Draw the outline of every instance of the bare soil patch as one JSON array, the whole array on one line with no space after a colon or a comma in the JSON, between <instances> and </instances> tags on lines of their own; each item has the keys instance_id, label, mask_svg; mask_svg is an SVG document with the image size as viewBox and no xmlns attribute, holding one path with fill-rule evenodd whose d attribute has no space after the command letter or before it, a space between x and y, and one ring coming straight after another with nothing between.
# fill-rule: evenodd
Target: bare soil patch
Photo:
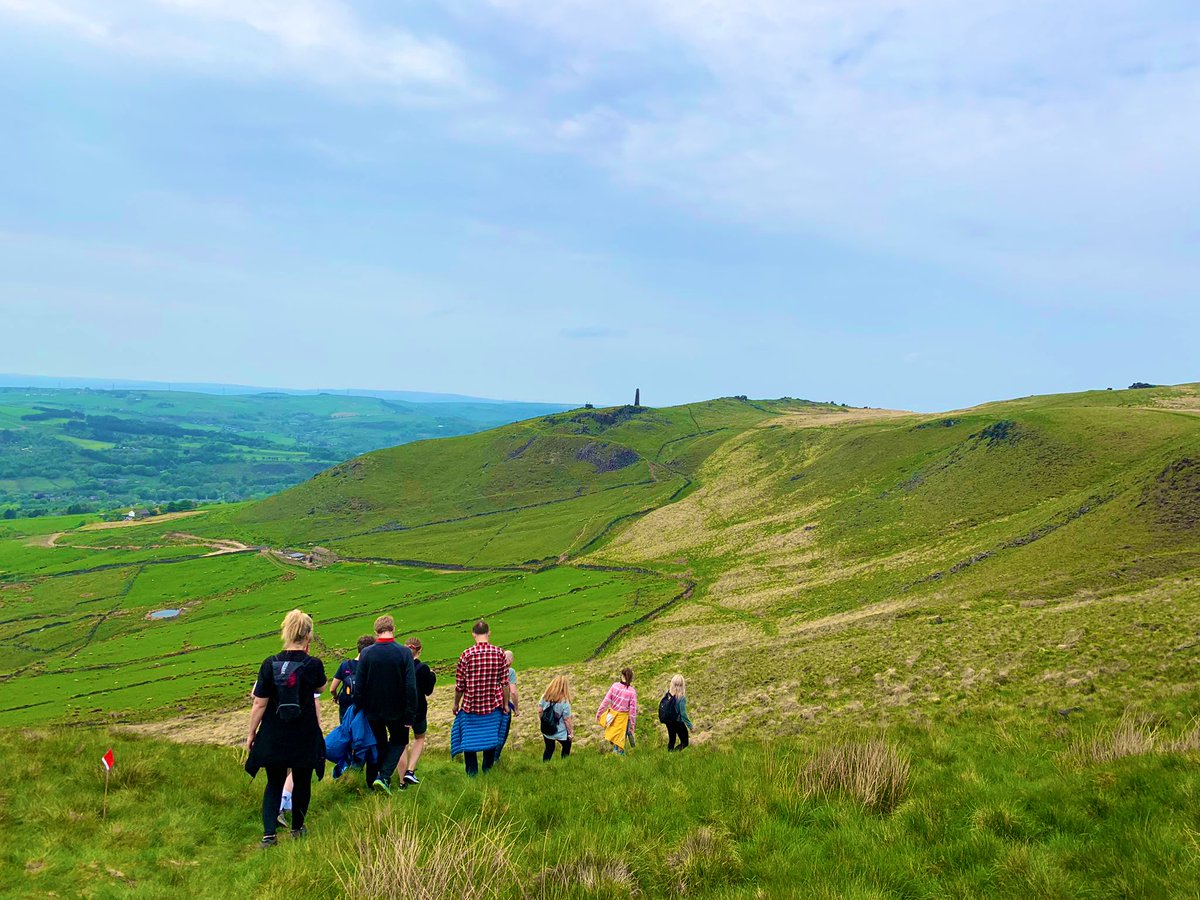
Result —
<instances>
[{"instance_id":1,"label":"bare soil patch","mask_svg":"<svg viewBox=\"0 0 1200 900\"><path fill-rule=\"evenodd\" d=\"M124 520L113 522L104 522L92 523L81 527L78 531L97 531L156 524L205 514L208 510L190 510L163 514L137 520Z\"/></svg>"}]
</instances>

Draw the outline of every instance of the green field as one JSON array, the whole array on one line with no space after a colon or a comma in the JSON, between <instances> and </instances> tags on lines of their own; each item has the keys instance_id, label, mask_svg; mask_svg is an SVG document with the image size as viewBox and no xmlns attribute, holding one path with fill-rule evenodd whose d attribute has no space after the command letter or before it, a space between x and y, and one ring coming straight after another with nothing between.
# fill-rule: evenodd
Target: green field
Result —
<instances>
[{"instance_id":1,"label":"green field","mask_svg":"<svg viewBox=\"0 0 1200 900\"><path fill-rule=\"evenodd\" d=\"M1148 897L1200 894L1197 694L1200 636L1200 385L1027 398L932 416L733 397L664 410L627 407L558 413L455 439L417 442L356 457L263 501L217 506L192 517L99 531L86 515L0 524L0 724L20 726L5 753L23 777L2 793L7 816L33 820L48 842L10 841L4 866L35 874L30 892L57 890L83 874L98 891L272 894L302 889L319 896L388 896L385 847L413 840L413 822L431 834L410 851L424 874L442 872L438 846L464 847L461 865L491 872L492 896ZM382 611L394 612L404 634L420 634L443 685L432 706L429 766L422 789L383 805L341 785L321 784L314 801L311 854L290 848L255 856L255 797L229 747L172 746L157 738L231 745L244 725L246 691L284 612L297 605L316 617L318 654L331 666ZM547 773L537 760L536 722L520 720L503 774L469 785L445 759L449 669L475 617L488 617L497 642L516 651L525 703L558 671L573 675L579 707L588 715L621 665L633 666L644 707L637 751L625 760L602 758L585 719L577 756ZM84 756L114 740L133 769L114 814L134 846L109 848L90 798L76 820L65 803L35 809L29 779L94 781L94 775L50 773L35 760L68 740ZM652 706L673 671L687 674L696 745L683 758L665 755ZM198 792L222 823L192 851L185 836L201 810L148 773L185 763L213 775ZM350 815L373 824L352 852L331 840ZM464 896L461 866L431 896ZM285 564L286 550L315 553L319 568ZM183 607L179 618L150 622L147 613ZM63 723L84 727L52 736L36 728ZM76 821L96 836L75 843ZM885 781L886 796L860 792Z\"/></svg>"},{"instance_id":2,"label":"green field","mask_svg":"<svg viewBox=\"0 0 1200 900\"><path fill-rule=\"evenodd\" d=\"M301 606L320 622L316 647L332 669L383 611L394 613L405 635L421 636L426 660L438 670L450 671L472 622L485 617L525 666L550 667L584 660L621 627L668 601L680 589L675 582L646 575L554 568L539 571L445 572L375 564L342 563L316 570L290 565L254 551L211 557L175 553L175 557L147 558L148 551L111 550L92 555L104 568L0 583L0 644L4 661L0 674L0 725L45 720L94 721L97 716L116 721L144 720L188 709L223 708L244 698L262 659L276 650L278 622L289 609ZM12 539L0 543L0 555L17 547L24 555L57 556L63 550L28 546ZM162 609L183 609L176 619L150 620L149 614Z\"/></svg>"},{"instance_id":3,"label":"green field","mask_svg":"<svg viewBox=\"0 0 1200 900\"><path fill-rule=\"evenodd\" d=\"M156 504L183 499L233 501L266 496L359 453L416 440L465 434L564 408L551 404L454 402L418 403L358 396L265 394L223 395L167 391L28 388L0 387L0 514L21 515L74 508L107 509L117 505Z\"/></svg>"}]
</instances>

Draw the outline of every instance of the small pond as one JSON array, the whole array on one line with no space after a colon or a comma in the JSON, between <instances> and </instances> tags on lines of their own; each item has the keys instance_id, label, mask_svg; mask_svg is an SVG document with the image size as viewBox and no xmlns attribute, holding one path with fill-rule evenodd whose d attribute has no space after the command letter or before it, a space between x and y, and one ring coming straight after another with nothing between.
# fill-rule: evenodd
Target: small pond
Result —
<instances>
[{"instance_id":1,"label":"small pond","mask_svg":"<svg viewBox=\"0 0 1200 900\"><path fill-rule=\"evenodd\" d=\"M181 610L177 609L164 609L150 613L148 618L157 620L174 618L180 615Z\"/></svg>"}]
</instances>

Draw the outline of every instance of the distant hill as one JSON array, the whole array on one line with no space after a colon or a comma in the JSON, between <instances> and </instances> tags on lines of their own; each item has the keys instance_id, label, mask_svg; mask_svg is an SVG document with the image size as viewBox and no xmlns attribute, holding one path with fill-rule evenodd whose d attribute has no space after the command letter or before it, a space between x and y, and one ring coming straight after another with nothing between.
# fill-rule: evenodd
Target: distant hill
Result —
<instances>
[{"instance_id":1,"label":"distant hill","mask_svg":"<svg viewBox=\"0 0 1200 900\"><path fill-rule=\"evenodd\" d=\"M805 412L821 412L836 418L850 413L841 407L796 400L752 401L729 398L663 409L628 406L597 410L585 409L549 415L459 439L407 445L361 456L235 515L230 524L259 540L289 543L323 543L353 556L376 556L477 565L544 561L582 552L618 524L670 502L688 491L703 461L722 444L768 419Z\"/></svg>"},{"instance_id":2,"label":"distant hill","mask_svg":"<svg viewBox=\"0 0 1200 900\"><path fill-rule=\"evenodd\" d=\"M340 388L303 389L202 382L171 382L140 380L45 376L7 373L0 373L0 387L32 387L53 389L130 390L183 392L228 395L275 393L302 396L312 396L323 394L369 397L413 403L456 403L519 404L557 409L568 409L570 404L515 401L448 393L378 389Z\"/></svg>"},{"instance_id":3,"label":"distant hill","mask_svg":"<svg viewBox=\"0 0 1200 900\"><path fill-rule=\"evenodd\" d=\"M300 481L336 463L369 450L444 435L461 435L563 408L552 404L469 402L414 403L397 399L326 394L218 394L171 391L24 388L0 388L0 514L94 510L120 504L151 504L183 499L232 501L265 496Z\"/></svg>"}]
</instances>

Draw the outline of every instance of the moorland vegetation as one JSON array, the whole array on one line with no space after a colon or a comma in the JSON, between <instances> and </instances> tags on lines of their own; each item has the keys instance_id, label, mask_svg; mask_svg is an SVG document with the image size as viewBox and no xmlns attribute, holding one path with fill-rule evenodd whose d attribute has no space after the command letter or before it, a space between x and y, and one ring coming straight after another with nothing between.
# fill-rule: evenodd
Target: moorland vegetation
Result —
<instances>
[{"instance_id":1,"label":"moorland vegetation","mask_svg":"<svg viewBox=\"0 0 1200 900\"><path fill-rule=\"evenodd\" d=\"M1024 398L934 416L737 397L669 409L574 410L450 440L419 442L360 456L261 502L221 506L171 521L102 529L88 518L16 520L0 529L0 723L10 728L3 762L16 775L0 788L5 878L33 895L84 883L96 894L222 893L413 896L418 878L437 896L1190 896L1200 892L1200 788L1195 675L1200 648L1200 386L1189 385ZM617 669L630 664L648 709L672 672L686 672L696 735L687 753L667 755L652 715L638 719L638 750L622 760L580 750L552 770L541 767L536 722L520 722L500 768L470 783L444 758L450 694L434 694L423 785L387 801L360 795L357 782L322 783L314 794L309 839L256 856L256 792L237 767L247 688L287 608L310 611L318 623L315 654L335 663L379 611L395 614L401 633L421 635L433 668L446 672L475 618L488 617L496 642L515 650L526 697L558 671L571 671L585 721ZM98 754L115 742L119 761L109 819L99 820ZM162 607L184 611L165 622L146 617Z\"/></svg>"}]
</instances>

